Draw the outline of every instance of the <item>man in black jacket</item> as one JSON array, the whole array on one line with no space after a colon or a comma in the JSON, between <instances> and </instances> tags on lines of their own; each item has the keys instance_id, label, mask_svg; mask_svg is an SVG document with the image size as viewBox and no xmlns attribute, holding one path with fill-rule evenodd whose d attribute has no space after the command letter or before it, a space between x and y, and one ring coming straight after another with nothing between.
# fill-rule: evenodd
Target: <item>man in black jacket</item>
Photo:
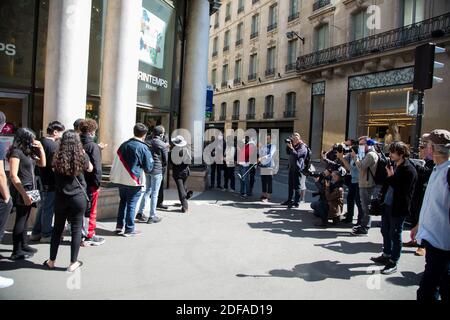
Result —
<instances>
[{"instance_id":1,"label":"man in black jacket","mask_svg":"<svg viewBox=\"0 0 450 320\"><path fill-rule=\"evenodd\" d=\"M393 166L389 165L386 169L388 174L388 177L382 189L382 193L384 200L384 211L382 217L383 253L380 257L370 259L377 263L386 265L381 274L389 275L397 272L397 265L400 258L402 247L402 235L403 227L406 217L410 215L410 211L413 194L417 179L417 171L409 160L409 148L402 142L394 142L389 146L390 158L394 164Z\"/></svg>"},{"instance_id":2,"label":"man in black jacket","mask_svg":"<svg viewBox=\"0 0 450 320\"><path fill-rule=\"evenodd\" d=\"M93 166L93 171L84 173L87 186L87 194L90 200L90 202L87 208L83 225L83 234L84 240L82 244L84 246L99 246L105 243L105 239L96 235L95 233L97 216L97 208L101 182L102 178L102 163L101 150L98 144L94 140L98 126L96 120L88 119L81 122L80 127L80 138L83 144L83 147L87 155L88 155Z\"/></svg>"}]
</instances>

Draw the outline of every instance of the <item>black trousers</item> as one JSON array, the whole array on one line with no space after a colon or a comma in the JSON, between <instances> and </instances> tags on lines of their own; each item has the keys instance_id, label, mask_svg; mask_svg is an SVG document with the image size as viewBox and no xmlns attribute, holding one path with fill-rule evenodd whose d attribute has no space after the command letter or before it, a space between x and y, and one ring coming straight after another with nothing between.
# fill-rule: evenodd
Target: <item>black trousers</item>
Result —
<instances>
[{"instance_id":1,"label":"black trousers","mask_svg":"<svg viewBox=\"0 0 450 320\"><path fill-rule=\"evenodd\" d=\"M227 189L228 189L229 186L232 190L235 190L235 167L231 167L225 166L224 178L225 178L224 188Z\"/></svg>"},{"instance_id":2,"label":"black trousers","mask_svg":"<svg viewBox=\"0 0 450 320\"><path fill-rule=\"evenodd\" d=\"M215 185L217 188L221 188L222 186L222 172L224 168L224 165L222 164L217 164L213 163L211 166L211 187L212 189ZM217 182L216 184L216 180L217 178Z\"/></svg>"},{"instance_id":3,"label":"black trousers","mask_svg":"<svg viewBox=\"0 0 450 320\"><path fill-rule=\"evenodd\" d=\"M164 193L165 185L164 187L165 179L165 170L163 173L163 180L161 181L161 185L159 191L157 203L158 206L162 205L164 201Z\"/></svg>"},{"instance_id":4,"label":"black trousers","mask_svg":"<svg viewBox=\"0 0 450 320\"><path fill-rule=\"evenodd\" d=\"M6 224L9 216L12 209L13 203L11 198L10 201L7 203L6 203L2 200L0 200L0 244L2 240L4 235Z\"/></svg>"},{"instance_id":5,"label":"black trousers","mask_svg":"<svg viewBox=\"0 0 450 320\"><path fill-rule=\"evenodd\" d=\"M249 174L250 178L249 177L250 181L249 179L250 192L248 193L252 194L253 193L253 189L255 184L256 170L256 166L252 168Z\"/></svg>"},{"instance_id":6,"label":"black trousers","mask_svg":"<svg viewBox=\"0 0 450 320\"><path fill-rule=\"evenodd\" d=\"M55 219L50 248L50 260L55 261L56 259L61 240L61 237L64 231L66 220L71 223L71 263L74 263L78 261L78 257L82 236L82 228L83 218L87 205L87 201L84 194L80 194L72 197L56 194L55 201Z\"/></svg>"},{"instance_id":7,"label":"black trousers","mask_svg":"<svg viewBox=\"0 0 450 320\"><path fill-rule=\"evenodd\" d=\"M174 177L174 180L176 184L180 202L181 202L182 206L182 207L184 210L188 210L188 202L186 198L187 196L187 192L186 185L187 177Z\"/></svg>"},{"instance_id":8,"label":"black trousers","mask_svg":"<svg viewBox=\"0 0 450 320\"><path fill-rule=\"evenodd\" d=\"M26 228L32 207L30 206L16 206L16 216L15 223L13 231L13 255L18 255L22 253L22 249L27 245L27 241Z\"/></svg>"},{"instance_id":9,"label":"black trousers","mask_svg":"<svg viewBox=\"0 0 450 320\"><path fill-rule=\"evenodd\" d=\"M294 203L298 204L300 201L301 178L301 174L297 171L289 171L289 181L288 186L289 190L288 201L292 201L294 197Z\"/></svg>"},{"instance_id":10,"label":"black trousers","mask_svg":"<svg viewBox=\"0 0 450 320\"><path fill-rule=\"evenodd\" d=\"M272 194L273 192L272 188L273 184L273 179L272 175L261 175L262 189L262 193L265 193Z\"/></svg>"}]
</instances>

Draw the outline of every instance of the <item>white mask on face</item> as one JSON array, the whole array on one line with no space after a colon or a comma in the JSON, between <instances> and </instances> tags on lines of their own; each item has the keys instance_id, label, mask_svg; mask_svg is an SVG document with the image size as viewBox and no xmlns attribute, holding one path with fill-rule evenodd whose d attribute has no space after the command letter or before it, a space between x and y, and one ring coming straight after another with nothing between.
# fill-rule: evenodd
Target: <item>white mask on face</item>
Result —
<instances>
[{"instance_id":1,"label":"white mask on face","mask_svg":"<svg viewBox=\"0 0 450 320\"><path fill-rule=\"evenodd\" d=\"M362 159L365 157L366 153L365 149L367 148L363 145L363 146L360 145L359 147L358 156L361 160Z\"/></svg>"}]
</instances>

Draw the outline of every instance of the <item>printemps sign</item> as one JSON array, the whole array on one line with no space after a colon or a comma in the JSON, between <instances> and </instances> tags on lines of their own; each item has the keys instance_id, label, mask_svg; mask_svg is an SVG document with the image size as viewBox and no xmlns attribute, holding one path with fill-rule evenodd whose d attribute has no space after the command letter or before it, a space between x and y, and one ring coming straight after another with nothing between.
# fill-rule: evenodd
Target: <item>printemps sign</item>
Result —
<instances>
[{"instance_id":1,"label":"printemps sign","mask_svg":"<svg viewBox=\"0 0 450 320\"><path fill-rule=\"evenodd\" d=\"M8 43L0 42L0 54L4 54L8 56L15 56L16 54L16 46L13 44Z\"/></svg>"}]
</instances>

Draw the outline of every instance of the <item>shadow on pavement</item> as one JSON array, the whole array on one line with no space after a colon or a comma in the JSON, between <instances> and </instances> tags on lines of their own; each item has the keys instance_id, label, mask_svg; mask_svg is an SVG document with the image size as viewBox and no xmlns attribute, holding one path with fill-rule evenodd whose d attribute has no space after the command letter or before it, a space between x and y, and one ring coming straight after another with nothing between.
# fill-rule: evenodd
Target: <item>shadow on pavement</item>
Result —
<instances>
[{"instance_id":1,"label":"shadow on pavement","mask_svg":"<svg viewBox=\"0 0 450 320\"><path fill-rule=\"evenodd\" d=\"M382 245L377 243L369 242L363 242L353 243L345 241L337 241L326 244L315 244L315 246L320 247L334 251L339 253L348 254L371 253L380 253L382 250Z\"/></svg>"},{"instance_id":2,"label":"shadow on pavement","mask_svg":"<svg viewBox=\"0 0 450 320\"><path fill-rule=\"evenodd\" d=\"M414 272L402 272L402 277L397 277L387 278L386 281L390 283L395 285L404 287L415 286L419 286L423 273L418 274Z\"/></svg>"},{"instance_id":3,"label":"shadow on pavement","mask_svg":"<svg viewBox=\"0 0 450 320\"><path fill-rule=\"evenodd\" d=\"M20 261L12 262L12 261L0 263L0 271L9 271L23 269L31 269L47 271L52 272L56 271L61 272L65 272L68 270L65 268L57 267L53 270L49 270L47 267L42 264L36 264L30 261L26 260L22 260Z\"/></svg>"},{"instance_id":4,"label":"shadow on pavement","mask_svg":"<svg viewBox=\"0 0 450 320\"><path fill-rule=\"evenodd\" d=\"M285 269L277 269L269 271L269 275L250 275L238 274L237 277L251 277L260 278L264 277L299 278L309 282L316 282L325 280L330 278L335 279L348 280L356 276L370 275L371 273L366 270L352 270L350 269L362 268L366 269L373 266L372 264L342 264L338 261L332 261L326 260L324 261L319 261L311 263L300 264L289 270Z\"/></svg>"}]
</instances>

